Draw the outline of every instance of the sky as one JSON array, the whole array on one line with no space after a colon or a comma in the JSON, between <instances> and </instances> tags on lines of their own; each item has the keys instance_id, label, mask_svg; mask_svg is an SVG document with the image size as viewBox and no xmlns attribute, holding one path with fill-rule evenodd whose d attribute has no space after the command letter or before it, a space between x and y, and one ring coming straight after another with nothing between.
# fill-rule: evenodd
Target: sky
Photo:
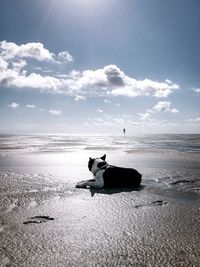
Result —
<instances>
[{"instance_id":1,"label":"sky","mask_svg":"<svg viewBox=\"0 0 200 267\"><path fill-rule=\"evenodd\" d=\"M200 0L65 0L0 0L0 103L1 133L61 133L65 134L72 133L121 134L124 127L129 134L170 133L200 133Z\"/></svg>"}]
</instances>

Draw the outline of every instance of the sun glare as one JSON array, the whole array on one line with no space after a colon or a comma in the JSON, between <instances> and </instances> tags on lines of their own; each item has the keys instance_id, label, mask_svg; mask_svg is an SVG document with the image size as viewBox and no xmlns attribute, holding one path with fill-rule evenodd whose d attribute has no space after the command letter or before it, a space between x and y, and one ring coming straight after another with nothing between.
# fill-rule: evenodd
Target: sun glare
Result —
<instances>
[{"instance_id":1,"label":"sun glare","mask_svg":"<svg viewBox=\"0 0 200 267\"><path fill-rule=\"evenodd\" d=\"M96 0L66 0L68 1L64 0L64 2L68 4L70 3L70 5L74 5L87 6L94 6L101 3L102 2L104 1Z\"/></svg>"},{"instance_id":2,"label":"sun glare","mask_svg":"<svg viewBox=\"0 0 200 267\"><path fill-rule=\"evenodd\" d=\"M88 10L93 9L101 8L106 5L106 1L104 0L68 0L64 0L63 3L63 4L68 6L69 7L73 8L88 9Z\"/></svg>"}]
</instances>

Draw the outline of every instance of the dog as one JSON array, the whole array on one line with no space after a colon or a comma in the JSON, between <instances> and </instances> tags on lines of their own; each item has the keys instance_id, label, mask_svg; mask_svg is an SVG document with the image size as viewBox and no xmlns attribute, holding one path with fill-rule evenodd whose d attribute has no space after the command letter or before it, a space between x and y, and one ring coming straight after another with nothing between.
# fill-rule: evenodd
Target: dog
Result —
<instances>
[{"instance_id":1,"label":"dog","mask_svg":"<svg viewBox=\"0 0 200 267\"><path fill-rule=\"evenodd\" d=\"M89 186L89 187L94 188L102 188L123 187L139 187L141 182L142 175L136 170L132 168L126 168L110 165L105 161L106 157L106 154L99 158L89 158L88 165L89 171L93 173L94 179L80 182L75 186L78 188L85 188Z\"/></svg>"}]
</instances>

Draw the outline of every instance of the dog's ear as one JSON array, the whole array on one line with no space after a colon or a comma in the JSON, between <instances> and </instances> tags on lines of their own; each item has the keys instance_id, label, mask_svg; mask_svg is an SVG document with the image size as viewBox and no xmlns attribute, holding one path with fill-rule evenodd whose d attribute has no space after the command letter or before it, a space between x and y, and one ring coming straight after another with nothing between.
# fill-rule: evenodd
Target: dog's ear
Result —
<instances>
[{"instance_id":1,"label":"dog's ear","mask_svg":"<svg viewBox=\"0 0 200 267\"><path fill-rule=\"evenodd\" d=\"M106 154L105 154L99 159L102 159L104 162L106 158Z\"/></svg>"},{"instance_id":2,"label":"dog's ear","mask_svg":"<svg viewBox=\"0 0 200 267\"><path fill-rule=\"evenodd\" d=\"M94 162L94 158L93 160L90 156L88 163L88 167L91 172L91 170L92 166Z\"/></svg>"}]
</instances>

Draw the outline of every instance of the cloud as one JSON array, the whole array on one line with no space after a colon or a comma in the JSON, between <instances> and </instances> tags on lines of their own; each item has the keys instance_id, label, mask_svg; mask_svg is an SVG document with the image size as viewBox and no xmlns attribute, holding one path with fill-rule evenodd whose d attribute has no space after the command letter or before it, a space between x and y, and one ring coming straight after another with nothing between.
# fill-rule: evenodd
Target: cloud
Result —
<instances>
[{"instance_id":1,"label":"cloud","mask_svg":"<svg viewBox=\"0 0 200 267\"><path fill-rule=\"evenodd\" d=\"M27 104L26 107L32 109L33 109L37 106L31 104Z\"/></svg>"},{"instance_id":2,"label":"cloud","mask_svg":"<svg viewBox=\"0 0 200 267\"><path fill-rule=\"evenodd\" d=\"M15 102L11 102L13 103L7 105L7 106L12 108L15 109L19 107L19 104Z\"/></svg>"},{"instance_id":3,"label":"cloud","mask_svg":"<svg viewBox=\"0 0 200 267\"><path fill-rule=\"evenodd\" d=\"M154 106L154 110L159 112L162 111L168 111L171 104L169 101L161 101L159 102Z\"/></svg>"},{"instance_id":4,"label":"cloud","mask_svg":"<svg viewBox=\"0 0 200 267\"><path fill-rule=\"evenodd\" d=\"M145 113L139 113L140 119L142 121L151 121L152 120L151 115L147 112Z\"/></svg>"},{"instance_id":5,"label":"cloud","mask_svg":"<svg viewBox=\"0 0 200 267\"><path fill-rule=\"evenodd\" d=\"M87 98L85 96L77 95L76 95L74 99L76 101L85 100Z\"/></svg>"},{"instance_id":6,"label":"cloud","mask_svg":"<svg viewBox=\"0 0 200 267\"><path fill-rule=\"evenodd\" d=\"M112 115L104 114L103 118L92 118L94 119L88 118L88 119L84 124L88 126L89 125L101 126L116 127L124 127L124 125L128 125L130 128L130 126L134 126L134 127L140 124L140 123L129 119L123 118L125 117L124 114L121 116L117 116L117 117Z\"/></svg>"},{"instance_id":7,"label":"cloud","mask_svg":"<svg viewBox=\"0 0 200 267\"><path fill-rule=\"evenodd\" d=\"M58 59L62 61L62 60L66 61L73 62L73 58L72 55L68 54L70 53L66 51L62 51L58 53Z\"/></svg>"},{"instance_id":8,"label":"cloud","mask_svg":"<svg viewBox=\"0 0 200 267\"><path fill-rule=\"evenodd\" d=\"M61 110L56 110L50 109L49 112L50 114L59 116L60 114L61 116L62 112Z\"/></svg>"},{"instance_id":9,"label":"cloud","mask_svg":"<svg viewBox=\"0 0 200 267\"><path fill-rule=\"evenodd\" d=\"M146 112L147 113L140 113L140 118L136 119L134 115L121 113L122 114L102 114L101 118L93 117L95 118L87 118L89 119L82 124L87 125L87 129L91 128L91 132L93 128L94 130L93 126L99 127L98 131L101 131L103 129L108 131L111 130L116 133L116 132L121 133L121 132L124 127L127 128L128 132L131 133L135 133L148 132L157 133L159 132L166 133L166 128L169 133L172 132L176 132L181 131L180 128L181 130L180 124L176 122L171 122L165 119L157 120L159 119L152 118L150 113Z\"/></svg>"},{"instance_id":10,"label":"cloud","mask_svg":"<svg viewBox=\"0 0 200 267\"><path fill-rule=\"evenodd\" d=\"M128 97L145 96L166 97L179 89L179 86L168 79L162 82L155 81L150 79L138 80L133 77L128 76L115 65L108 65L102 68L95 70L85 70L81 72L74 70L67 74L59 73L59 74L52 70L48 75L44 73L35 73L30 71L30 67L31 62L27 63L24 59L31 58L40 61L51 61L56 63L60 63L64 61L73 61L73 57L66 51L59 52L57 56L45 48L42 43L29 43L20 45L10 42L2 41L0 44L0 83L7 87L28 88L41 90L50 93L62 94L75 97L75 100L80 100L87 97L100 96L106 97L117 96L124 96Z\"/></svg>"},{"instance_id":11,"label":"cloud","mask_svg":"<svg viewBox=\"0 0 200 267\"><path fill-rule=\"evenodd\" d=\"M58 53L58 56L46 49L42 43L38 42L33 42L19 45L13 42L8 42L4 40L0 42L0 57L4 59L5 60L11 60L22 59L31 58L40 61L55 61L53 62L60 61L73 61L73 57L66 51L62 51Z\"/></svg>"},{"instance_id":12,"label":"cloud","mask_svg":"<svg viewBox=\"0 0 200 267\"><path fill-rule=\"evenodd\" d=\"M160 101L152 108L154 109L147 109L145 113L138 113L139 117L140 115L140 120L146 122L157 122L153 117L152 119L152 114L156 113L157 112L163 112L178 113L179 111L179 110L175 108L171 108L171 102L169 101Z\"/></svg>"},{"instance_id":13,"label":"cloud","mask_svg":"<svg viewBox=\"0 0 200 267\"><path fill-rule=\"evenodd\" d=\"M38 89L48 91L52 93L59 93L59 88L63 87L62 86L62 80L55 78L51 76L43 76L39 74L33 73L32 73L29 75L22 74L18 75L15 73L10 72L7 78L4 79L4 83L8 86L14 87L15 86L19 88L23 88L25 87L34 89Z\"/></svg>"},{"instance_id":14,"label":"cloud","mask_svg":"<svg viewBox=\"0 0 200 267\"><path fill-rule=\"evenodd\" d=\"M110 104L112 102L110 100L106 99L104 99L104 101L106 104Z\"/></svg>"},{"instance_id":15,"label":"cloud","mask_svg":"<svg viewBox=\"0 0 200 267\"><path fill-rule=\"evenodd\" d=\"M179 110L175 108L174 108L169 111L172 113L179 113Z\"/></svg>"},{"instance_id":16,"label":"cloud","mask_svg":"<svg viewBox=\"0 0 200 267\"><path fill-rule=\"evenodd\" d=\"M74 83L74 88L81 90L87 89L88 93L101 95L118 96L126 96L130 97L146 95L152 95L156 97L166 97L170 94L175 90L179 89L179 86L176 84L168 81L162 82L153 81L148 79L142 80L137 80L133 78L128 76L115 65L108 65L102 69L98 69L93 71L89 70L84 71L81 73L71 82Z\"/></svg>"},{"instance_id":17,"label":"cloud","mask_svg":"<svg viewBox=\"0 0 200 267\"><path fill-rule=\"evenodd\" d=\"M34 43L36 42L19 45L18 45L12 42L2 41L0 43L0 56L7 60L11 60L17 58L31 58L35 59L39 61L47 60L51 60L53 61L54 54L50 52L48 51L50 50L45 49L42 43Z\"/></svg>"},{"instance_id":18,"label":"cloud","mask_svg":"<svg viewBox=\"0 0 200 267\"><path fill-rule=\"evenodd\" d=\"M192 122L200 122L200 117L196 117L198 118L192 118L187 120L187 121Z\"/></svg>"},{"instance_id":19,"label":"cloud","mask_svg":"<svg viewBox=\"0 0 200 267\"><path fill-rule=\"evenodd\" d=\"M115 87L117 88L113 88L111 92L112 94L117 96L119 95L132 97L137 96L146 95L152 95L156 97L166 97L170 94L175 90L179 89L179 87L177 84L170 82L172 81L166 80L165 82L161 82L155 81L148 79L141 80L137 80L131 77L127 76L118 68L116 66L110 65L109 67L112 69L116 68L116 71L112 73L116 76L117 70L120 75L118 73L118 77L120 76L123 81L123 83L121 82L117 84L119 85Z\"/></svg>"},{"instance_id":20,"label":"cloud","mask_svg":"<svg viewBox=\"0 0 200 267\"><path fill-rule=\"evenodd\" d=\"M18 62L14 62L10 63L12 64L13 71L14 69L16 72L20 72L27 64L28 63L24 60L20 60Z\"/></svg>"},{"instance_id":21,"label":"cloud","mask_svg":"<svg viewBox=\"0 0 200 267\"><path fill-rule=\"evenodd\" d=\"M97 109L97 112L103 113L103 110L101 109Z\"/></svg>"},{"instance_id":22,"label":"cloud","mask_svg":"<svg viewBox=\"0 0 200 267\"><path fill-rule=\"evenodd\" d=\"M196 94L200 94L200 88L192 88L191 90L195 92Z\"/></svg>"},{"instance_id":23,"label":"cloud","mask_svg":"<svg viewBox=\"0 0 200 267\"><path fill-rule=\"evenodd\" d=\"M97 96L126 96L130 97L148 95L152 95L156 97L165 97L172 93L175 90L179 89L179 85L173 84L161 83L149 80L138 81L125 75L124 73L120 71L118 67L114 65L108 65L102 69L94 70L86 70L82 72L74 72L69 74L67 78L61 78L50 76L43 76L39 74L32 73L29 75L21 75L12 81L12 86L23 87L41 88L45 89L49 92L64 94L68 95L77 96L77 95L86 97Z\"/></svg>"},{"instance_id":24,"label":"cloud","mask_svg":"<svg viewBox=\"0 0 200 267\"><path fill-rule=\"evenodd\" d=\"M169 101L162 101L158 102L154 107L153 110L157 112L165 112L178 113L179 111L179 110L175 108L171 108L171 102ZM151 112L153 112L152 110Z\"/></svg>"},{"instance_id":25,"label":"cloud","mask_svg":"<svg viewBox=\"0 0 200 267\"><path fill-rule=\"evenodd\" d=\"M0 72L2 72L6 70L7 70L8 66L8 64L4 59L0 57Z\"/></svg>"}]
</instances>

